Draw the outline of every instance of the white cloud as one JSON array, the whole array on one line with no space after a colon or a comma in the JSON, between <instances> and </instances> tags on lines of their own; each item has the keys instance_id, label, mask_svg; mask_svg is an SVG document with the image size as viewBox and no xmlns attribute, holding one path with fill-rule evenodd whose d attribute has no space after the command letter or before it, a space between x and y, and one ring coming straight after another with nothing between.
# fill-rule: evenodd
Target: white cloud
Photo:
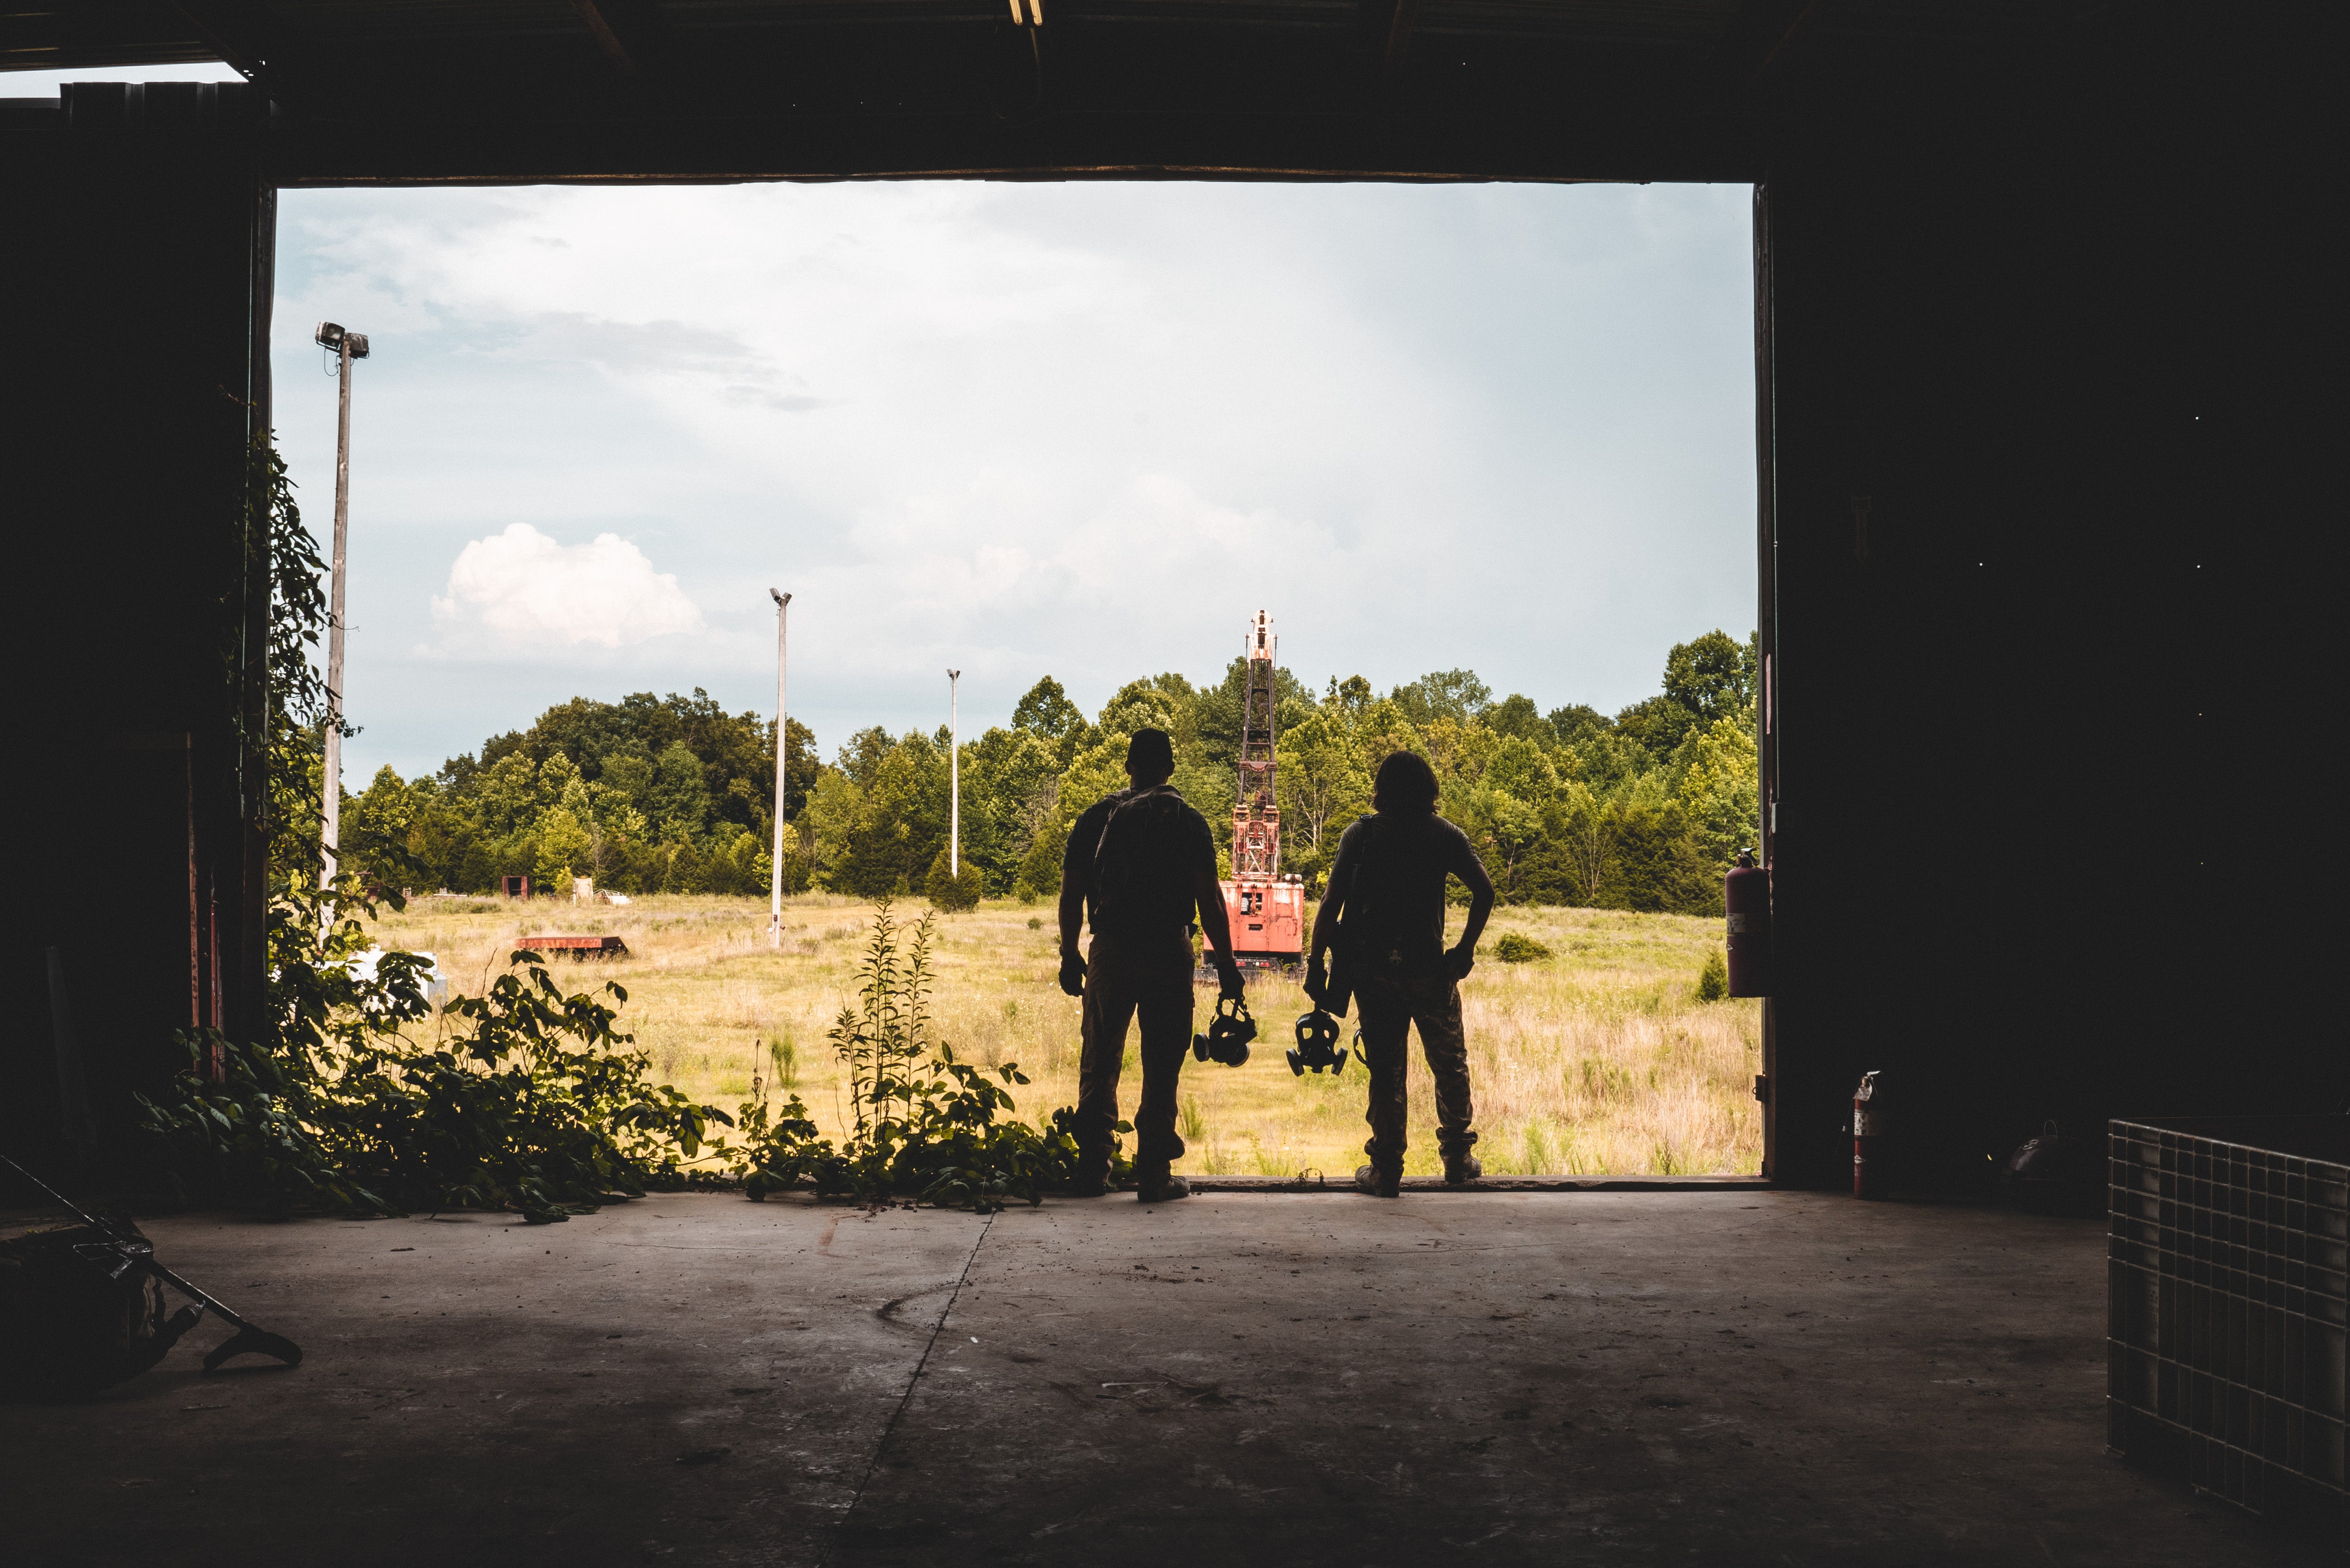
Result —
<instances>
[{"instance_id":1,"label":"white cloud","mask_svg":"<svg viewBox=\"0 0 2350 1568\"><path fill-rule=\"evenodd\" d=\"M515 523L496 535L468 542L452 566L444 594L433 597L431 610L446 650L485 651L473 644L489 643L509 653L592 645L613 650L659 638L702 631L702 613L671 574L659 573L635 544L606 532L587 545L566 546L525 523Z\"/></svg>"},{"instance_id":2,"label":"white cloud","mask_svg":"<svg viewBox=\"0 0 2350 1568\"><path fill-rule=\"evenodd\" d=\"M1471 666L1501 691L1611 709L1653 692L1667 647L1715 625L1742 636L1754 605L1751 237L1745 189L945 183L286 192L281 208L276 423L307 500L324 501L333 475L336 402L309 326L332 317L373 337L353 399L350 691L367 734L352 762L427 765L568 696L702 687L736 710L772 702L775 587L791 591L793 703L830 745L864 723L925 727L943 717L944 668L961 668L965 723L996 722L1045 672L1091 704L1144 671L1218 672L1255 609L1271 609L1301 675L1362 674L1382 688L1432 669Z\"/></svg>"}]
</instances>

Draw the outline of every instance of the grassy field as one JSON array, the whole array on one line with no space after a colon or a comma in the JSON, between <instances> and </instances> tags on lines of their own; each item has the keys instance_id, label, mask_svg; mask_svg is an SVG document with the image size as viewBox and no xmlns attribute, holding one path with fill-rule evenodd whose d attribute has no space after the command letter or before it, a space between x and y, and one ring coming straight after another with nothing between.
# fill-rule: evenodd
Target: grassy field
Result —
<instances>
[{"instance_id":1,"label":"grassy field","mask_svg":"<svg viewBox=\"0 0 2350 1568\"><path fill-rule=\"evenodd\" d=\"M1749 1086L1760 1065L1759 1003L1693 1000L1705 954L1721 940L1719 919L1580 909L1511 909L1496 912L1483 944L1516 930L1550 947L1552 959L1504 965L1487 952L1462 988L1482 1158L1489 1173L1752 1173L1760 1168L1761 1125ZM749 1091L754 1071L801 1096L828 1133L840 1130L843 1077L825 1034L848 992L873 906L846 898L809 895L786 901L782 951L768 947L764 899L649 896L626 908L444 896L420 898L377 927L385 946L435 952L453 992L478 992L522 935L619 934L630 956L556 970L568 983L618 979L630 992L620 1019L669 1081L730 1111ZM1366 1077L1357 1063L1338 1077L1292 1075L1283 1058L1293 1020L1309 1005L1295 984L1272 979L1249 987L1261 1038L1243 1068L1187 1061L1180 1100L1190 1173L1349 1176L1360 1159ZM965 1059L1017 1063L1035 1081L1017 1095L1020 1114L1032 1119L1076 1100L1079 1004L1059 993L1051 908L992 901L972 913L940 917L935 1005L941 1033ZM1438 1170L1427 1075L1413 1047L1409 1175ZM1128 1115L1139 1085L1130 1041L1124 1099ZM917 898L899 907L912 919L925 906ZM1213 992L1201 990L1202 1020Z\"/></svg>"}]
</instances>

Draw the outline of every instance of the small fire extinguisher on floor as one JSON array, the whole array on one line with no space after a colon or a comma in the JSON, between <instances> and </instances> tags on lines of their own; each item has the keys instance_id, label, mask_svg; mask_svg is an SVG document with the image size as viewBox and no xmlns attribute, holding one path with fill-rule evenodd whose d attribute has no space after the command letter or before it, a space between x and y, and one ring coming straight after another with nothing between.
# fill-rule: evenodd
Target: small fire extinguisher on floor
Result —
<instances>
[{"instance_id":1,"label":"small fire extinguisher on floor","mask_svg":"<svg viewBox=\"0 0 2350 1568\"><path fill-rule=\"evenodd\" d=\"M1854 1096L1852 1127L1854 1138L1854 1195L1856 1199L1876 1199L1887 1197L1887 1172L1884 1150L1885 1115L1877 1096L1879 1072L1873 1071L1864 1074Z\"/></svg>"}]
</instances>

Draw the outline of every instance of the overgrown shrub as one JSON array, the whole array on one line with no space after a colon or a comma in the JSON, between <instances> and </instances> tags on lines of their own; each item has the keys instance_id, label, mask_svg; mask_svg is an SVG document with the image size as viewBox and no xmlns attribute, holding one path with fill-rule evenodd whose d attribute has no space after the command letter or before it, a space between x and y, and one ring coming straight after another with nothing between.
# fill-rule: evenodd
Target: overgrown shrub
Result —
<instances>
[{"instance_id":1,"label":"overgrown shrub","mask_svg":"<svg viewBox=\"0 0 2350 1568\"><path fill-rule=\"evenodd\" d=\"M952 912L967 911L977 907L983 891L983 877L978 865L965 860L957 873L950 873L948 855L942 849L934 860L925 879L924 894L936 908Z\"/></svg>"},{"instance_id":2,"label":"overgrown shrub","mask_svg":"<svg viewBox=\"0 0 2350 1568\"><path fill-rule=\"evenodd\" d=\"M1716 949L1709 952L1695 986L1694 998L1701 1003L1725 1000L1729 994L1726 962L1722 950Z\"/></svg>"},{"instance_id":3,"label":"overgrown shrub","mask_svg":"<svg viewBox=\"0 0 2350 1568\"><path fill-rule=\"evenodd\" d=\"M324 686L310 659L327 616L316 542L302 524L283 465L265 438L253 445L247 495L251 535L268 536L272 616L266 725L269 983L261 1040L234 1040L212 1029L177 1034L190 1065L154 1098L140 1096L138 1127L167 1174L207 1197L276 1211L390 1212L426 1206L511 1209L542 1222L658 1182L677 1183L708 1147L710 1124L729 1118L650 1078L650 1057L613 1028L616 1012L593 994L567 995L533 954L521 954L484 995L455 1001L437 1017L424 1000L417 956L390 952L364 977L348 961L371 943L360 918L376 912L355 869L321 893ZM411 1038L427 1023L438 1024L431 1040Z\"/></svg>"},{"instance_id":4,"label":"overgrown shrub","mask_svg":"<svg viewBox=\"0 0 2350 1568\"><path fill-rule=\"evenodd\" d=\"M592 994L566 994L535 953L520 953L483 995L452 1002L435 1040L412 1042L405 1031L432 1020L414 954L386 953L369 981L332 961L296 965L278 976L286 1040L276 1049L237 1042L211 1030L179 1035L190 1064L162 1096L140 1098L143 1128L172 1173L208 1198L270 1210L388 1213L428 1208L503 1209L544 1223L657 1185L680 1186L710 1139L711 1125L732 1119L650 1078L650 1057L613 1028L616 1012ZM351 947L356 920L328 936L328 951ZM619 1002L626 992L612 983L602 989Z\"/></svg>"},{"instance_id":5,"label":"overgrown shrub","mask_svg":"<svg viewBox=\"0 0 2350 1568\"><path fill-rule=\"evenodd\" d=\"M1043 1192L1074 1179L1077 1159L1074 1109L1058 1108L1043 1127L1019 1121L1007 1085L1030 1082L1014 1063L989 1069L957 1061L949 1044L935 1038L929 1009L933 910L907 930L885 898L878 910L858 973L856 1002L841 1011L828 1036L849 1074L853 1125L844 1147L822 1138L796 1095L772 1113L763 1105L744 1105L740 1120L745 1140L735 1167L753 1199L806 1182L820 1195L852 1195L871 1203L897 1199L993 1212L1015 1199L1035 1204ZM1114 1178L1130 1177L1130 1162L1114 1155Z\"/></svg>"},{"instance_id":6,"label":"overgrown shrub","mask_svg":"<svg viewBox=\"0 0 2350 1568\"><path fill-rule=\"evenodd\" d=\"M1553 956L1552 950L1544 944L1520 932L1505 932L1497 940L1493 950L1496 957L1505 962L1515 963L1547 960Z\"/></svg>"}]
</instances>

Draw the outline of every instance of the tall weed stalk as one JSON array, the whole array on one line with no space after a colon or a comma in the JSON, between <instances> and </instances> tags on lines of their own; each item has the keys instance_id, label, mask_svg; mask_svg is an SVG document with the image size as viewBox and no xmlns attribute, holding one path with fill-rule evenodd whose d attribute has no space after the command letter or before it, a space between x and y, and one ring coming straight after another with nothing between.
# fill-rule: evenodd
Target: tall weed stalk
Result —
<instances>
[{"instance_id":1,"label":"tall weed stalk","mask_svg":"<svg viewBox=\"0 0 2350 1568\"><path fill-rule=\"evenodd\" d=\"M743 1105L740 1118L746 1140L735 1166L754 1199L807 1181L819 1195L847 1195L877 1204L894 1200L994 1211L1015 1199L1035 1204L1045 1189L1069 1182L1077 1168L1073 1108L1057 1109L1042 1127L1020 1121L1009 1086L1031 1082L1014 1062L991 1068L958 1061L950 1044L933 1037L930 1002L934 911L904 929L885 898L877 911L858 973L855 1001L841 1010L828 1036L848 1074L852 1129L844 1147L820 1137L796 1095L772 1114L764 1105ZM1130 1176L1130 1165L1120 1158L1113 1177Z\"/></svg>"}]
</instances>

